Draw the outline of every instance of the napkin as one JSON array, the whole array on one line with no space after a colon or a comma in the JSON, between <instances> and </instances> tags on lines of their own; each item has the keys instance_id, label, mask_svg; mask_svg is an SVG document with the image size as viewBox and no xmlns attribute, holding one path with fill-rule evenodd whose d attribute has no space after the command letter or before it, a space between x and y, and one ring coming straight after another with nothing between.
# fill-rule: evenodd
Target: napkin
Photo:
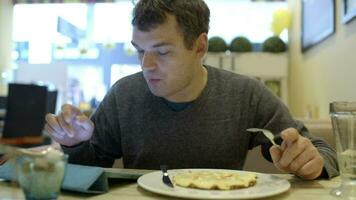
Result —
<instances>
[{"instance_id":1,"label":"napkin","mask_svg":"<svg viewBox=\"0 0 356 200\"><path fill-rule=\"evenodd\" d=\"M62 186L62 189L66 190L79 192L86 193L104 193L108 191L109 187L108 178L123 179L136 179L140 176L146 173L151 172L150 170L139 170L121 169L105 168L90 166L71 164L67 164L66 171ZM16 181L15 162L10 160L0 167L0 178L11 181Z\"/></svg>"}]
</instances>

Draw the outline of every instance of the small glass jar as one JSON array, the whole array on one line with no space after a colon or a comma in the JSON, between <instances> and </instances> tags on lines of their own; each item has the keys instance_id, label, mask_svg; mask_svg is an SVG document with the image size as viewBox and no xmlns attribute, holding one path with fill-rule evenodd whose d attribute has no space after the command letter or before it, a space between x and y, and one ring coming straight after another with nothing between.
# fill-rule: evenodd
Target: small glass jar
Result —
<instances>
[{"instance_id":1,"label":"small glass jar","mask_svg":"<svg viewBox=\"0 0 356 200\"><path fill-rule=\"evenodd\" d=\"M57 198L60 192L61 186L64 178L67 161L67 155L64 154L56 150L52 150L44 156L38 157L21 156L17 158L16 163L17 180L24 193L26 200L58 199Z\"/></svg>"}]
</instances>

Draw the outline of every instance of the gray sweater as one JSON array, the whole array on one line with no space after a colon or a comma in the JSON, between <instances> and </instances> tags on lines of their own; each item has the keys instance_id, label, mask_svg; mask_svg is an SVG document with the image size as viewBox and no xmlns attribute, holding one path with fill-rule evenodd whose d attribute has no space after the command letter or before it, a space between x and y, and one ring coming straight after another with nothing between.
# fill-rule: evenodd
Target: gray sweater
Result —
<instances>
[{"instance_id":1,"label":"gray sweater","mask_svg":"<svg viewBox=\"0 0 356 200\"><path fill-rule=\"evenodd\" d=\"M310 138L325 160L325 171L330 178L338 174L336 156L334 150L322 140L312 136L302 124L294 120L284 104L258 81L249 77L232 73L207 66L208 74L208 82L201 95L187 108L178 112L173 110L160 98L153 95L149 90L141 72L119 80L110 90L96 111L91 118L95 125L94 133L90 140L74 147L63 147L64 151L69 154L69 162L73 163L111 167L115 158L123 158L124 168L159 169L160 165L165 164L172 168L207 168L242 169L249 149L262 145L262 154L266 159L271 160L268 149L271 145L267 139L261 134L246 133L247 128L255 127L268 129L277 134L286 128L294 127L304 136Z\"/></svg>"}]
</instances>

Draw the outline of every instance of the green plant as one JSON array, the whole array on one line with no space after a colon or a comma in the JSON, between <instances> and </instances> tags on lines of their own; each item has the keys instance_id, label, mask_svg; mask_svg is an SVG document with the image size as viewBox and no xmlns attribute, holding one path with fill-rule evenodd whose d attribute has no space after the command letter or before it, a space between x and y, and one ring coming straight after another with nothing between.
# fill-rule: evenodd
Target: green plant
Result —
<instances>
[{"instance_id":1,"label":"green plant","mask_svg":"<svg viewBox=\"0 0 356 200\"><path fill-rule=\"evenodd\" d=\"M277 36L272 36L264 41L262 45L262 51L267 52L277 53L286 51L287 48L286 45L283 40L282 40Z\"/></svg>"},{"instance_id":2,"label":"green plant","mask_svg":"<svg viewBox=\"0 0 356 200\"><path fill-rule=\"evenodd\" d=\"M225 40L220 37L213 37L209 39L208 44L209 42L208 51L211 52L225 52L228 48L227 44L226 44Z\"/></svg>"},{"instance_id":3,"label":"green plant","mask_svg":"<svg viewBox=\"0 0 356 200\"><path fill-rule=\"evenodd\" d=\"M240 36L233 39L230 44L230 48L229 48L231 52L248 52L252 51L252 43L245 37Z\"/></svg>"}]
</instances>

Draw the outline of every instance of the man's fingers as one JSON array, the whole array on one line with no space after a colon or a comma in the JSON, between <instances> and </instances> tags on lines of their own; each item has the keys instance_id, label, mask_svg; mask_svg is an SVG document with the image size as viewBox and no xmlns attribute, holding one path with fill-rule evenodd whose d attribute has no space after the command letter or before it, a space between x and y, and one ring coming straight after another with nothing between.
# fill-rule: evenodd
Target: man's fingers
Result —
<instances>
[{"instance_id":1,"label":"man's fingers","mask_svg":"<svg viewBox=\"0 0 356 200\"><path fill-rule=\"evenodd\" d=\"M289 128L287 129L286 129L281 132L281 136L284 142L286 142L287 146L290 145L296 141L297 141L300 136L297 130L293 128Z\"/></svg>"},{"instance_id":2,"label":"man's fingers","mask_svg":"<svg viewBox=\"0 0 356 200\"><path fill-rule=\"evenodd\" d=\"M283 151L287 148L287 144L284 140L281 145L281 150Z\"/></svg>"},{"instance_id":3,"label":"man's fingers","mask_svg":"<svg viewBox=\"0 0 356 200\"><path fill-rule=\"evenodd\" d=\"M64 140L64 136L63 136L56 134L52 134L51 137L52 139L61 144L63 144L62 140Z\"/></svg>"},{"instance_id":4,"label":"man's fingers","mask_svg":"<svg viewBox=\"0 0 356 200\"><path fill-rule=\"evenodd\" d=\"M51 137L55 141L63 145L72 146L81 142L87 140L91 137L93 132L94 126L93 122L89 120L89 118L84 115L79 109L73 106L67 104L62 106L62 110L60 114L57 115L49 114L46 115L46 123L44 129Z\"/></svg>"},{"instance_id":5,"label":"man's fingers","mask_svg":"<svg viewBox=\"0 0 356 200\"><path fill-rule=\"evenodd\" d=\"M295 159L293 161L290 165L289 168L292 173L296 173L307 163L314 158L316 149L309 148L302 153Z\"/></svg>"},{"instance_id":6,"label":"man's fingers","mask_svg":"<svg viewBox=\"0 0 356 200\"><path fill-rule=\"evenodd\" d=\"M282 145L281 143L281 148L280 148L282 151L283 152L281 158L282 156L284 157L284 152L293 145L293 143L297 142L300 136L297 130L293 128L289 128L287 129L286 129L281 132L281 136L283 140ZM285 157L282 161L283 168L284 168L293 160L296 155L293 155L293 159L286 159ZM298 154L300 153L299 151Z\"/></svg>"},{"instance_id":7,"label":"man's fingers","mask_svg":"<svg viewBox=\"0 0 356 200\"><path fill-rule=\"evenodd\" d=\"M66 123L71 123L71 122L76 116L81 114L81 111L77 108L73 106L68 104L63 104L61 110L61 114L63 118Z\"/></svg>"},{"instance_id":8,"label":"man's fingers","mask_svg":"<svg viewBox=\"0 0 356 200\"><path fill-rule=\"evenodd\" d=\"M282 167L286 168L301 154L305 151L305 149L311 145L309 140L305 138L300 136L300 138L296 141L290 145L285 149L284 150L281 158L279 162Z\"/></svg>"},{"instance_id":9,"label":"man's fingers","mask_svg":"<svg viewBox=\"0 0 356 200\"><path fill-rule=\"evenodd\" d=\"M44 127L44 129L49 135L50 136L53 138L54 137L57 139L63 139L64 137L64 136L57 132L53 130L53 129L50 125L46 124Z\"/></svg>"},{"instance_id":10,"label":"man's fingers","mask_svg":"<svg viewBox=\"0 0 356 200\"><path fill-rule=\"evenodd\" d=\"M85 123L80 123L85 120L83 120L78 123L77 119L78 117L83 115L79 109L73 106L68 104L64 104L62 107L62 112L59 114L58 119L59 123L69 137L74 137L75 132L73 126L74 123L79 124L85 129L86 128ZM79 117L80 120L82 118L80 117Z\"/></svg>"},{"instance_id":11,"label":"man's fingers","mask_svg":"<svg viewBox=\"0 0 356 200\"><path fill-rule=\"evenodd\" d=\"M63 135L65 134L64 131L59 124L58 120L57 119L56 115L52 114L50 114L50 113L46 115L45 118L48 126L52 128L50 129L54 131L49 132L51 133L54 132L58 134Z\"/></svg>"},{"instance_id":12,"label":"man's fingers","mask_svg":"<svg viewBox=\"0 0 356 200\"><path fill-rule=\"evenodd\" d=\"M78 115L76 118L75 123L80 126L87 131L91 131L93 128L93 124L83 113L82 115Z\"/></svg>"},{"instance_id":13,"label":"man's fingers","mask_svg":"<svg viewBox=\"0 0 356 200\"><path fill-rule=\"evenodd\" d=\"M55 133L55 132L53 128L47 123L46 125L45 123L44 130L50 135L56 134Z\"/></svg>"},{"instance_id":14,"label":"man's fingers","mask_svg":"<svg viewBox=\"0 0 356 200\"><path fill-rule=\"evenodd\" d=\"M271 157L274 164L277 168L283 171L285 171L285 170L279 163L279 162L281 158L283 153L281 149L279 149L281 148L277 146L273 146L269 149Z\"/></svg>"},{"instance_id":15,"label":"man's fingers","mask_svg":"<svg viewBox=\"0 0 356 200\"><path fill-rule=\"evenodd\" d=\"M305 179L311 180L316 178L319 177L322 172L322 169L324 169L319 167L324 165L324 161L322 157L318 157L308 162L294 174L301 177Z\"/></svg>"},{"instance_id":16,"label":"man's fingers","mask_svg":"<svg viewBox=\"0 0 356 200\"><path fill-rule=\"evenodd\" d=\"M71 124L66 122L63 115L62 116L62 112L57 118L57 120L59 124L65 133L70 137L74 137L74 132L73 128Z\"/></svg>"}]
</instances>

